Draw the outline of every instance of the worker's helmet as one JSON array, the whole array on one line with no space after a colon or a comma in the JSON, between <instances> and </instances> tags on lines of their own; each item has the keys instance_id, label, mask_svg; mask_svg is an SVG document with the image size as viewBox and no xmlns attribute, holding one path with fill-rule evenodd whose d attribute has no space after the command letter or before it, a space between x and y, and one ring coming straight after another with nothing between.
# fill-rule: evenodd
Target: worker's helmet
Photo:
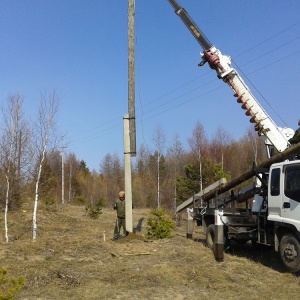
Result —
<instances>
[{"instance_id":1,"label":"worker's helmet","mask_svg":"<svg viewBox=\"0 0 300 300\"><path fill-rule=\"evenodd\" d=\"M124 191L120 191L119 193L119 197L124 197L125 196L125 192Z\"/></svg>"}]
</instances>

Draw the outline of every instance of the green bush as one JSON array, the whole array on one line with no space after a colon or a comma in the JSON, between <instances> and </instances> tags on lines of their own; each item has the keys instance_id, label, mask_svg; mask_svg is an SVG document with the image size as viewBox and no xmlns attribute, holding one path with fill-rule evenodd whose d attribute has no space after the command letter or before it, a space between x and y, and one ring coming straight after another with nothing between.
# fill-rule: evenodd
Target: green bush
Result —
<instances>
[{"instance_id":1,"label":"green bush","mask_svg":"<svg viewBox=\"0 0 300 300\"><path fill-rule=\"evenodd\" d=\"M48 196L42 198L42 202L47 206L50 206L56 203L56 198Z\"/></svg>"},{"instance_id":2,"label":"green bush","mask_svg":"<svg viewBox=\"0 0 300 300\"><path fill-rule=\"evenodd\" d=\"M175 227L175 223L174 222L170 216L166 214L165 210L163 208L160 208L150 211L150 216L147 222L147 226L146 228L147 232L146 237L153 240L159 239L168 238L172 237L172 231Z\"/></svg>"},{"instance_id":3,"label":"green bush","mask_svg":"<svg viewBox=\"0 0 300 300\"><path fill-rule=\"evenodd\" d=\"M77 196L72 200L74 201L72 201L74 205L81 205L85 204L86 200L85 196L83 195L79 195L81 196Z\"/></svg>"},{"instance_id":4,"label":"green bush","mask_svg":"<svg viewBox=\"0 0 300 300\"><path fill-rule=\"evenodd\" d=\"M100 197L95 205L90 205L86 206L86 213L90 218L94 219L98 219L99 215L102 214L103 199L104 198Z\"/></svg>"},{"instance_id":5,"label":"green bush","mask_svg":"<svg viewBox=\"0 0 300 300\"><path fill-rule=\"evenodd\" d=\"M0 268L0 300L13 300L13 294L21 288L25 281L25 279L23 276L15 277L6 277L7 270L4 268Z\"/></svg>"}]
</instances>

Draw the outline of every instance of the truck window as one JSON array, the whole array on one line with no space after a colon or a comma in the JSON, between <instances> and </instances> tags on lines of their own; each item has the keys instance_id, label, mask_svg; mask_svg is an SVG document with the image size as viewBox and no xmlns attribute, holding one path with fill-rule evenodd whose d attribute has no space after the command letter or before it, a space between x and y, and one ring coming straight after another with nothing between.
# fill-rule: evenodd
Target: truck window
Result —
<instances>
[{"instance_id":1,"label":"truck window","mask_svg":"<svg viewBox=\"0 0 300 300\"><path fill-rule=\"evenodd\" d=\"M285 173L285 183L284 192L287 197L296 201L300 202L300 165L295 165L297 166L290 166L286 168Z\"/></svg>"},{"instance_id":2,"label":"truck window","mask_svg":"<svg viewBox=\"0 0 300 300\"><path fill-rule=\"evenodd\" d=\"M280 169L278 168L274 169L273 168L271 175L271 190L270 192L272 196L278 196L280 193Z\"/></svg>"}]
</instances>

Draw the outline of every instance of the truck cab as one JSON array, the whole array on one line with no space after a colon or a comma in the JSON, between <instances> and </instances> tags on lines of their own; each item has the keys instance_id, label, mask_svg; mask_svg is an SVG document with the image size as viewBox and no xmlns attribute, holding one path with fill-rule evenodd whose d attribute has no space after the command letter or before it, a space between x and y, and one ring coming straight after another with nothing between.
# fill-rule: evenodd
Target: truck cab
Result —
<instances>
[{"instance_id":1,"label":"truck cab","mask_svg":"<svg viewBox=\"0 0 300 300\"><path fill-rule=\"evenodd\" d=\"M295 161L285 162L273 164L270 169L270 176L268 185L268 220L271 221L277 222L283 226L292 227L300 233L300 161Z\"/></svg>"},{"instance_id":2,"label":"truck cab","mask_svg":"<svg viewBox=\"0 0 300 300\"><path fill-rule=\"evenodd\" d=\"M274 236L274 249L279 252L280 257L284 265L292 272L300 272L300 160L293 161L284 162L273 164L270 169L268 187L268 211L267 220L273 224Z\"/></svg>"}]
</instances>

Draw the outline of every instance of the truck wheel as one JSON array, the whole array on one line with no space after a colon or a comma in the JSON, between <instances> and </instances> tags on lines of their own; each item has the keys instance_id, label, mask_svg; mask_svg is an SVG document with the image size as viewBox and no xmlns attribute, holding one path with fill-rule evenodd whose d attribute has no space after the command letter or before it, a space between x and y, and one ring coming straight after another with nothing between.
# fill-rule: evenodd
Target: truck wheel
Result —
<instances>
[{"instance_id":1,"label":"truck wheel","mask_svg":"<svg viewBox=\"0 0 300 300\"><path fill-rule=\"evenodd\" d=\"M300 247L298 239L292 234L288 234L283 236L280 242L279 249L280 257L284 265L292 272L296 272L300 271Z\"/></svg>"},{"instance_id":2,"label":"truck wheel","mask_svg":"<svg viewBox=\"0 0 300 300\"><path fill-rule=\"evenodd\" d=\"M206 233L206 243L207 247L214 251L215 233L215 226L214 224L210 224L207 228ZM230 247L230 241L226 236L225 231L224 234L223 239L224 244L224 248L225 250Z\"/></svg>"},{"instance_id":3,"label":"truck wheel","mask_svg":"<svg viewBox=\"0 0 300 300\"><path fill-rule=\"evenodd\" d=\"M210 224L207 228L206 233L206 244L208 247L209 248L213 251L214 249L215 233L215 226L214 224Z\"/></svg>"}]
</instances>

